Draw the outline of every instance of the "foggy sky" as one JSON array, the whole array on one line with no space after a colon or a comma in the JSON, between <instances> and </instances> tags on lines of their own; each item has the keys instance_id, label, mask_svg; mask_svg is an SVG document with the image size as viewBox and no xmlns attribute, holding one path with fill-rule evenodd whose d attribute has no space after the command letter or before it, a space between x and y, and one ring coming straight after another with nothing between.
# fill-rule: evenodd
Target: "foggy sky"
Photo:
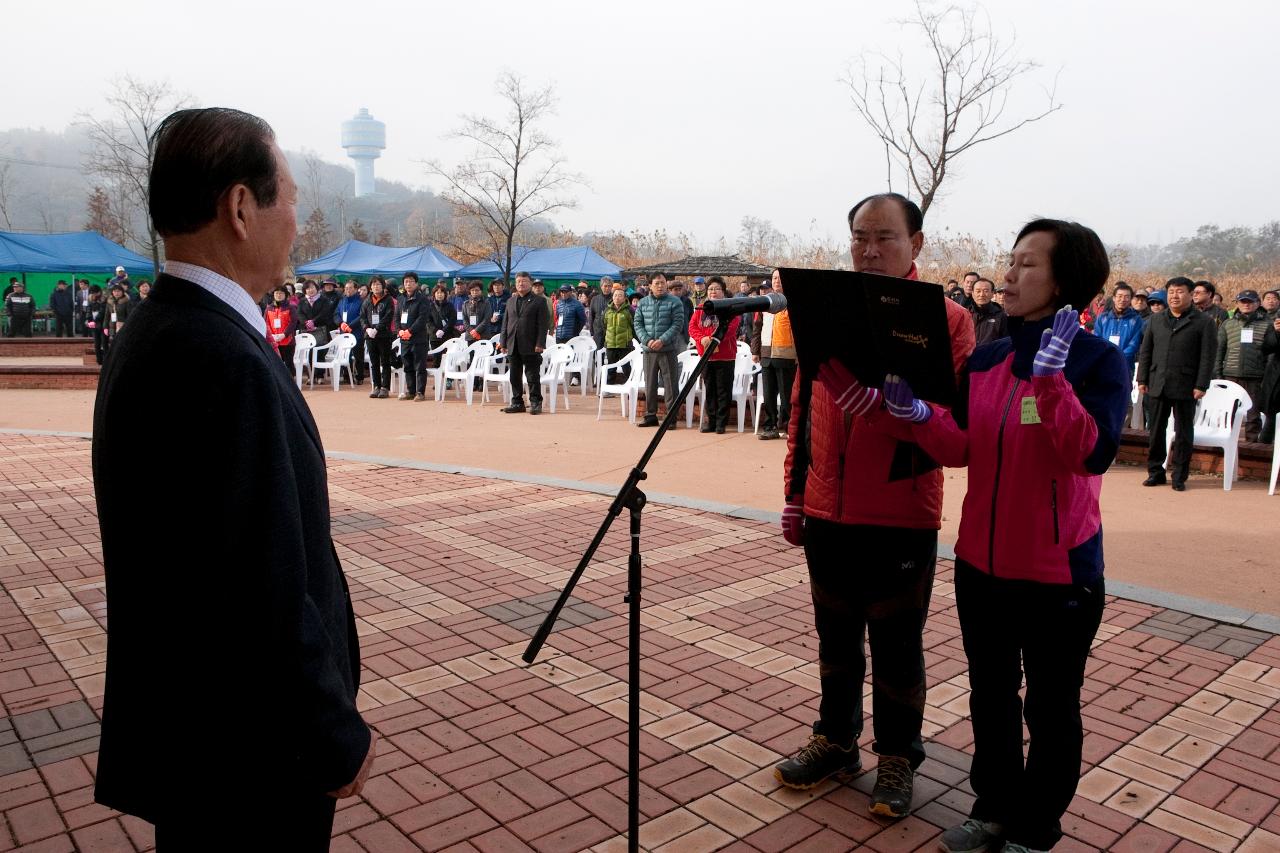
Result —
<instances>
[{"instance_id":1,"label":"foggy sky","mask_svg":"<svg viewBox=\"0 0 1280 853\"><path fill-rule=\"evenodd\" d=\"M499 114L493 82L503 68L556 88L560 109L546 125L574 169L591 179L577 210L556 215L556 223L577 230L685 230L706 244L723 235L734 244L744 214L769 219L785 233L841 235L845 211L859 196L885 189L883 152L852 110L841 76L862 48L915 54L921 42L894 21L911 12L908 2L862 3L647 2L641 5L564 2L409 4L384 2L285 4L228 0L216 4L8 0L0 13L8 33L0 98L0 126L63 130L80 111L102 111L101 98L117 73L167 80L202 104L236 106L268 119L286 149L312 148L333 162L345 162L338 125L363 105L388 126L388 148L376 166L378 176L440 190L419 164L426 157L454 163L466 149L442 138L464 112ZM1280 172L1273 160L1277 136L1275 37L1280 28L1280 2L1224 0L1215 3L1079 0L1070 4L992 0L985 5L999 33L1016 32L1019 53L1045 66L1024 83L1010 111L1035 108L1056 75L1061 111L1004 139L974 149L959 161L926 225L927 233L960 232L1005 239L1034 214L1073 218L1095 227L1106 242L1168 242L1202 224L1257 225L1279 217Z\"/></svg>"}]
</instances>

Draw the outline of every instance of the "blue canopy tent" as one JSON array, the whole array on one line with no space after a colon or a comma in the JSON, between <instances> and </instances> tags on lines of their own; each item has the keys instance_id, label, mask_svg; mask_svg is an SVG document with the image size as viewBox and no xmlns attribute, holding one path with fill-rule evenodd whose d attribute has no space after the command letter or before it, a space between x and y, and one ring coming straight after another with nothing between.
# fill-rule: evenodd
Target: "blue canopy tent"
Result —
<instances>
[{"instance_id":1,"label":"blue canopy tent","mask_svg":"<svg viewBox=\"0 0 1280 853\"><path fill-rule=\"evenodd\" d=\"M40 304L45 303L58 278L84 277L99 285L112 277L116 266L124 266L134 280L151 277L153 268L152 260L129 250L95 232L78 232L51 234L24 234L0 231L0 272L21 278Z\"/></svg>"},{"instance_id":2,"label":"blue canopy tent","mask_svg":"<svg viewBox=\"0 0 1280 853\"><path fill-rule=\"evenodd\" d=\"M604 276L619 278L621 269L604 258L588 246L542 249L523 247L512 247L512 276L521 271L527 272L535 278L547 281L597 281ZM457 270L459 278L487 278L500 277L503 273L501 264L492 259L474 263Z\"/></svg>"},{"instance_id":3,"label":"blue canopy tent","mask_svg":"<svg viewBox=\"0 0 1280 853\"><path fill-rule=\"evenodd\" d=\"M381 247L355 240L349 240L315 260L297 267L296 272L301 275L329 273L354 275L401 274L412 271L425 276L449 276L460 268L460 264L432 247Z\"/></svg>"}]
</instances>

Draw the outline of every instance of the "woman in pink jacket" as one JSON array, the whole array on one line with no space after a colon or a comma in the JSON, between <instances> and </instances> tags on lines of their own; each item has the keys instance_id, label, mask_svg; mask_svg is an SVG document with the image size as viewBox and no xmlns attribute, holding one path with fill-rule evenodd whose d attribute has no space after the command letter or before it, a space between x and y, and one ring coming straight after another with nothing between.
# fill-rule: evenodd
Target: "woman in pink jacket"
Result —
<instances>
[{"instance_id":1,"label":"woman in pink jacket","mask_svg":"<svg viewBox=\"0 0 1280 853\"><path fill-rule=\"evenodd\" d=\"M1102 535L1099 502L1102 477L1116 455L1130 388L1124 357L1115 346L1082 330L1072 305L1087 305L1108 279L1110 262L1096 233L1077 223L1042 218L1024 226L1013 249L1004 292L1011 336L978 347L968 361L953 412L918 401L903 380L889 376L883 393L888 410L911 423L918 443L944 466L968 466L968 485L956 547L955 589L963 641L970 668L970 705L975 742L971 781L976 797L969 820L942 835L942 849L953 852L1001 849L1010 853L1051 849L1062 836L1060 821L1077 788L1082 746L1080 695L1086 659L1101 619L1104 602ZM1031 736L1024 763L1022 743L1023 718ZM1025 705L1018 695L1025 670L1027 688Z\"/></svg>"}]
</instances>

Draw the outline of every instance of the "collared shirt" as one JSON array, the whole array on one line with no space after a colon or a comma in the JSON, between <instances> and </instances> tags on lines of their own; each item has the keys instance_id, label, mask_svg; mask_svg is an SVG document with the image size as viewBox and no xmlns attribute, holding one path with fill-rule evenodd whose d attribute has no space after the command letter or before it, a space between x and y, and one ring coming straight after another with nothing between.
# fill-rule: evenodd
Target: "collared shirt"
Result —
<instances>
[{"instance_id":1,"label":"collared shirt","mask_svg":"<svg viewBox=\"0 0 1280 853\"><path fill-rule=\"evenodd\" d=\"M197 265L176 261L165 261L164 272L172 276L192 282L229 306L264 337L267 333L266 323L259 307L245 290L235 282L217 273Z\"/></svg>"}]
</instances>

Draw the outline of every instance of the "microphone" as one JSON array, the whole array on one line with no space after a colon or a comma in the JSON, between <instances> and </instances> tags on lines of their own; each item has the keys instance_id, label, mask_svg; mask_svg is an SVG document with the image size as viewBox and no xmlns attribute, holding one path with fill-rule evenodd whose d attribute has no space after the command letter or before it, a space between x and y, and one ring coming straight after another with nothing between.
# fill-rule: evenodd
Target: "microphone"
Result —
<instances>
[{"instance_id":1,"label":"microphone","mask_svg":"<svg viewBox=\"0 0 1280 853\"><path fill-rule=\"evenodd\" d=\"M707 300L702 303L701 307L704 313L712 313L719 317L731 317L746 313L764 312L776 314L786 309L787 305L785 297L781 293L771 292L764 295L753 297L738 297L716 300Z\"/></svg>"}]
</instances>

